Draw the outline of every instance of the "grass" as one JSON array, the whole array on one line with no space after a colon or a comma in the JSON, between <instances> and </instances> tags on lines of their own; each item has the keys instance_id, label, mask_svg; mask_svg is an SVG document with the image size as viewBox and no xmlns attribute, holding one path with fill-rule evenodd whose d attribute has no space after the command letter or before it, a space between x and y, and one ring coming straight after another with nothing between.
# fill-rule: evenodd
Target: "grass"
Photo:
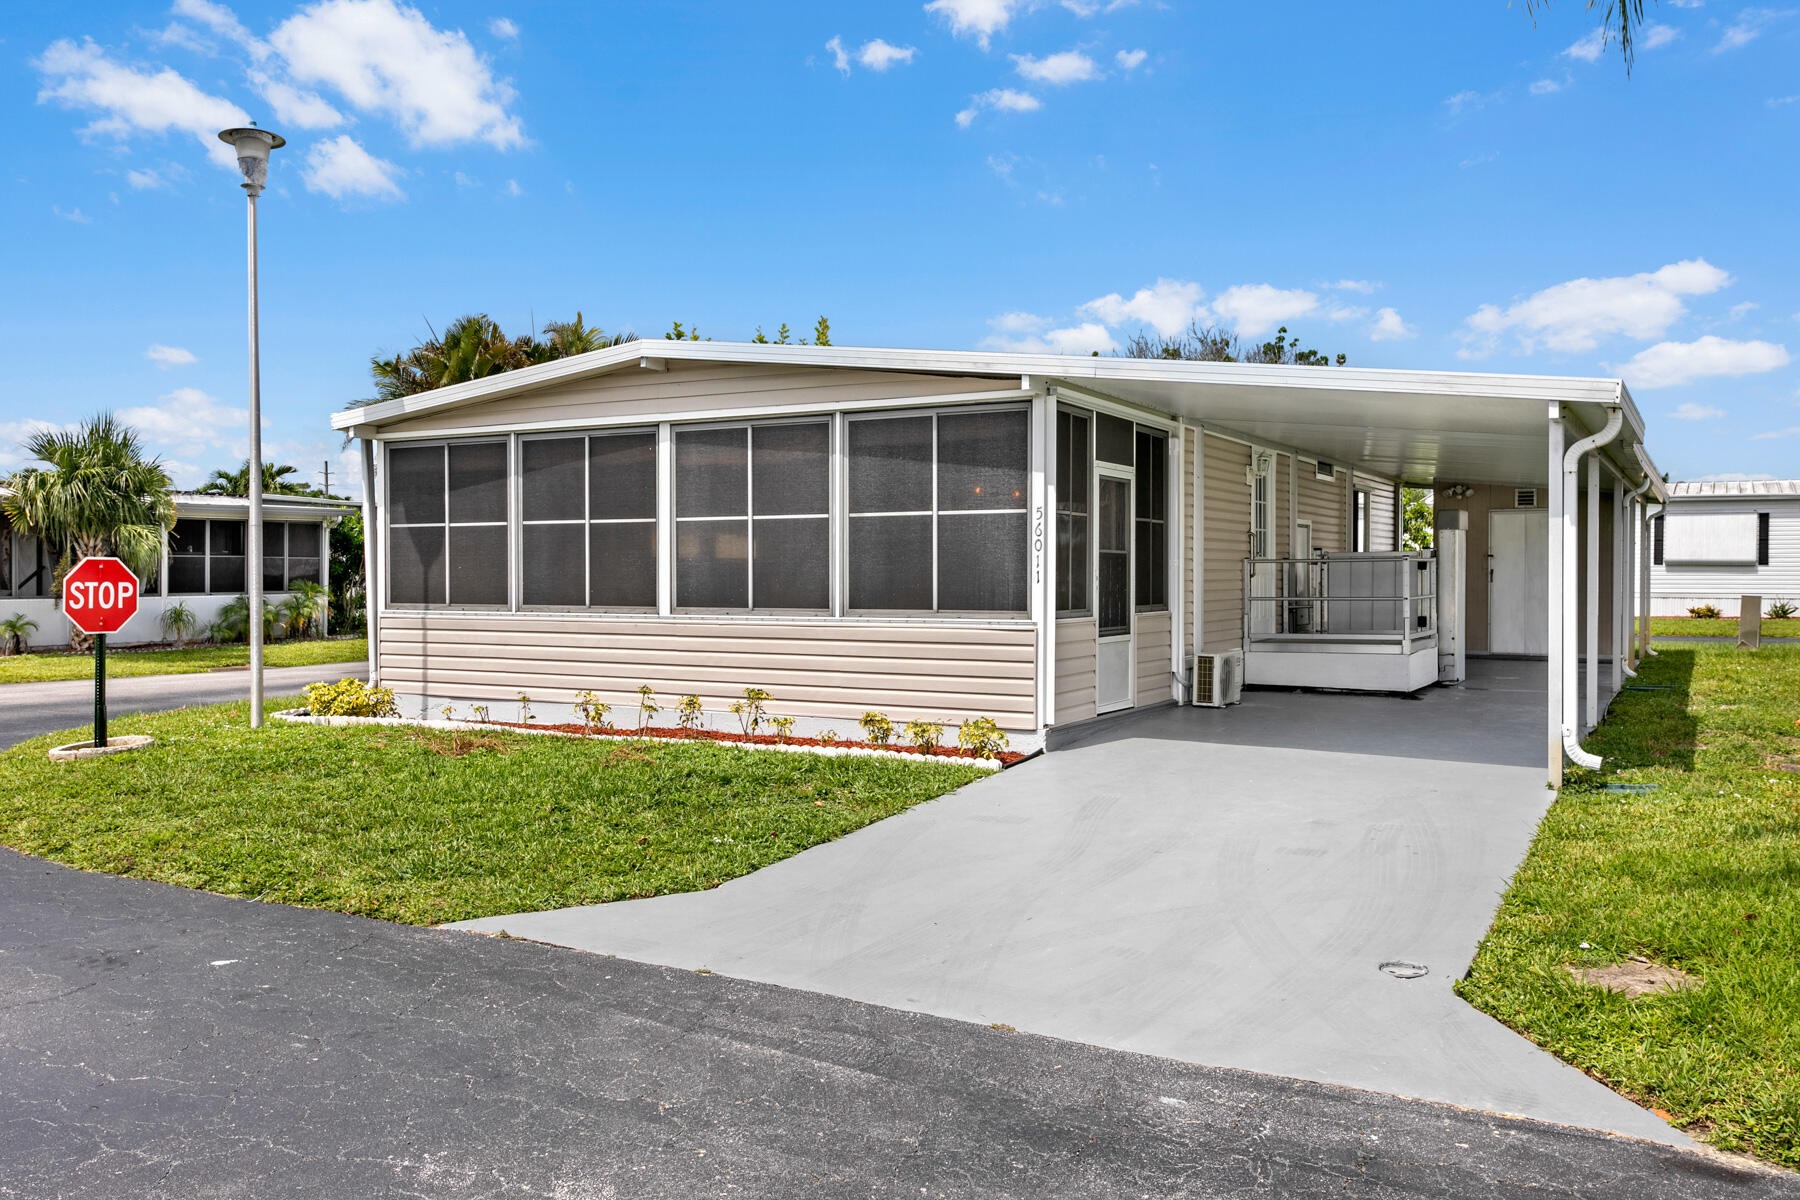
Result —
<instances>
[{"instance_id":1,"label":"grass","mask_svg":"<svg viewBox=\"0 0 1800 1200\"><path fill-rule=\"evenodd\" d=\"M1706 619L1685 617L1652 617L1651 632L1653 636L1712 637L1736 637L1739 627L1737 618ZM1782 637L1800 637L1800 618L1772 619L1764 618L1761 623L1761 636L1765 638Z\"/></svg>"},{"instance_id":2,"label":"grass","mask_svg":"<svg viewBox=\"0 0 1800 1200\"><path fill-rule=\"evenodd\" d=\"M1768 647L1752 652L1724 646L1663 646L1635 682L1667 690L1625 691L1586 745L1606 758L1602 773L1574 772L1544 820L1458 993L1546 1048L1717 1146L1800 1168L1800 772L1800 647ZM1691 972L1700 986L1634 1001L1575 981L1566 967L1608 965L1635 954ZM1653 786L1642 795L1605 791L1613 781Z\"/></svg>"},{"instance_id":3,"label":"grass","mask_svg":"<svg viewBox=\"0 0 1800 1200\"><path fill-rule=\"evenodd\" d=\"M456 734L388 726L328 727L272 722L260 732L247 729L245 705L223 705L114 720L112 733L151 733L158 741L146 750L74 764L51 764L44 751L69 735L40 738L0 753L0 843L78 868L144 878L227 894L422 924L710 888L954 789L986 773L951 763L747 751L714 744L575 740L515 733Z\"/></svg>"},{"instance_id":4,"label":"grass","mask_svg":"<svg viewBox=\"0 0 1800 1200\"><path fill-rule=\"evenodd\" d=\"M107 651L107 678L167 674L184 674L249 665L248 645L211 645L177 649ZM53 652L0 657L0 684L92 679L93 673L92 654ZM367 660L366 638L279 641L265 645L265 665L269 667L305 666Z\"/></svg>"}]
</instances>

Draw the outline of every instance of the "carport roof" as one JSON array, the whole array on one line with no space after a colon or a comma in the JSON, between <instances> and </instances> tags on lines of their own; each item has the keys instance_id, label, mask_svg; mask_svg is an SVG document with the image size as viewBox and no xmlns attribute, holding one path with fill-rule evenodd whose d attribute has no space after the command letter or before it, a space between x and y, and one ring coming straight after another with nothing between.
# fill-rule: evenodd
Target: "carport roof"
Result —
<instances>
[{"instance_id":1,"label":"carport roof","mask_svg":"<svg viewBox=\"0 0 1800 1200\"><path fill-rule=\"evenodd\" d=\"M682 362L731 363L937 374L1015 380L1022 389L1058 383L1417 483L1449 482L1542 485L1547 483L1547 429L1551 406L1559 404L1577 427L1600 430L1612 405L1624 410L1624 429L1606 454L1635 484L1656 471L1643 449L1644 425L1623 382L1619 379L1153 360L1106 357L666 340L634 342L400 399L334 413L333 427L359 435L411 417L522 394L574 380L643 367L666 369Z\"/></svg>"}]
</instances>

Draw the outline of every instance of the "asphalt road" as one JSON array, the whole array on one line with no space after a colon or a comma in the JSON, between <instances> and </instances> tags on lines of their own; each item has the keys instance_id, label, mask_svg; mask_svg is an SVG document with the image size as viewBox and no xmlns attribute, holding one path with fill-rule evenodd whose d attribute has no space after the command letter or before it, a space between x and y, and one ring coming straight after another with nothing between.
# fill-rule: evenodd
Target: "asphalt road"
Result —
<instances>
[{"instance_id":1,"label":"asphalt road","mask_svg":"<svg viewBox=\"0 0 1800 1200\"><path fill-rule=\"evenodd\" d=\"M90 680L0 685L0 749L54 731L91 728L93 712L93 686ZM249 679L247 668L187 674L128 677L108 680L108 714L115 715L248 699ZM265 697L298 696L306 684L328 678L367 677L366 661L311 666L265 669Z\"/></svg>"},{"instance_id":2,"label":"asphalt road","mask_svg":"<svg viewBox=\"0 0 1800 1200\"><path fill-rule=\"evenodd\" d=\"M1149 1058L736 980L454 931L419 929L76 872L0 850L0 1197L554 1197L583 1200L653 1197L1512 1197L1800 1197L1800 1180L1673 1148L1370 1093Z\"/></svg>"}]
</instances>

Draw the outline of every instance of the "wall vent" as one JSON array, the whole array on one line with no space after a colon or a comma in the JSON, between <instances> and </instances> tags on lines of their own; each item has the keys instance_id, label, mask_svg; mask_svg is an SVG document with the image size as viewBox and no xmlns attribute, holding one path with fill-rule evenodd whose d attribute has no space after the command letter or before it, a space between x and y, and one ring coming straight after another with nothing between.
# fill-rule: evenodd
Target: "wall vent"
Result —
<instances>
[{"instance_id":1,"label":"wall vent","mask_svg":"<svg viewBox=\"0 0 1800 1200\"><path fill-rule=\"evenodd\" d=\"M1536 489L1527 488L1515 489L1515 508L1538 508Z\"/></svg>"},{"instance_id":2,"label":"wall vent","mask_svg":"<svg viewBox=\"0 0 1800 1200\"><path fill-rule=\"evenodd\" d=\"M1325 461L1318 461L1315 465L1315 478L1321 480L1335 480L1335 465Z\"/></svg>"}]
</instances>

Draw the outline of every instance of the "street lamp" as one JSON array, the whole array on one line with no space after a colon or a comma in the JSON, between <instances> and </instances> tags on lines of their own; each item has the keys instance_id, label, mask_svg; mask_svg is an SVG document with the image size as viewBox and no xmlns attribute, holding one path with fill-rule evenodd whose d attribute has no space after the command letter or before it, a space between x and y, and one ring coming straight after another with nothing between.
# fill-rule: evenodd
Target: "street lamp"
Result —
<instances>
[{"instance_id":1,"label":"street lamp","mask_svg":"<svg viewBox=\"0 0 1800 1200\"><path fill-rule=\"evenodd\" d=\"M262 458L260 432L260 389L257 266L257 199L264 189L270 152L287 144L278 134L252 127L226 129L218 135L220 140L234 147L248 198L249 448L247 470L249 500L246 557L249 610L247 631L250 649L251 703L251 727L263 726L263 573Z\"/></svg>"}]
</instances>

